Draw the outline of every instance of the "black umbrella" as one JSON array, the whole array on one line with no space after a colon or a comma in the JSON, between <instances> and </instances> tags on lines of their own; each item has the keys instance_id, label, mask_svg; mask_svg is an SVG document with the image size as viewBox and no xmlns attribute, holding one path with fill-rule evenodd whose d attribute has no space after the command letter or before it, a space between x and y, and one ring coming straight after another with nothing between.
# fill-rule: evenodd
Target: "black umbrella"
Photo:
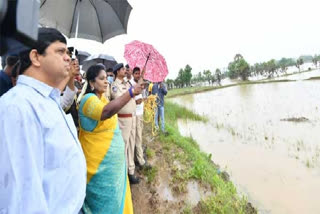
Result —
<instances>
[{"instance_id":1,"label":"black umbrella","mask_svg":"<svg viewBox=\"0 0 320 214\"><path fill-rule=\"evenodd\" d=\"M71 38L83 38L103 42L117 35L123 34L127 32L127 26L130 13L132 9L127 0L41 0L39 18L39 23L44 26L56 28L68 37Z\"/></svg>"},{"instance_id":2,"label":"black umbrella","mask_svg":"<svg viewBox=\"0 0 320 214\"><path fill-rule=\"evenodd\" d=\"M91 55L87 52L83 51L78 51L77 58L79 62L79 65L82 65L84 60L90 56Z\"/></svg>"},{"instance_id":3,"label":"black umbrella","mask_svg":"<svg viewBox=\"0 0 320 214\"><path fill-rule=\"evenodd\" d=\"M116 61L114 58L114 57L104 54L99 54L97 55L92 55L88 57L88 58L83 61L82 70L87 71L89 67L96 64L101 63L104 65L105 65L106 69L111 68L118 63Z\"/></svg>"}]
</instances>

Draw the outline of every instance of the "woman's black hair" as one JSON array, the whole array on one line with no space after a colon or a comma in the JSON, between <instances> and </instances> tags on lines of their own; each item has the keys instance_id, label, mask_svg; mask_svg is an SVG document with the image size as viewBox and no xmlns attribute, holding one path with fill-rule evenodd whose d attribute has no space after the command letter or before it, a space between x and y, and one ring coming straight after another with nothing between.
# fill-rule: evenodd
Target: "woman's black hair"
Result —
<instances>
[{"instance_id":1,"label":"woman's black hair","mask_svg":"<svg viewBox=\"0 0 320 214\"><path fill-rule=\"evenodd\" d=\"M29 57L29 54L32 49L36 49L39 54L44 55L45 55L45 51L48 46L53 43L57 41L67 44L66 40L62 33L61 33L57 30L53 28L45 28L43 27L38 29L38 39L30 49L22 52L19 54L20 60L20 73L22 74L26 69L30 67L31 63L31 61Z\"/></svg>"},{"instance_id":2,"label":"woman's black hair","mask_svg":"<svg viewBox=\"0 0 320 214\"><path fill-rule=\"evenodd\" d=\"M99 63L99 64L94 65L90 67L89 68L87 72L86 73L86 79L88 83L88 85L86 89L85 94L90 93L94 93L94 92L91 88L89 82L90 84L90 81L94 82L96 77L99 76L101 70L106 70L105 66L104 65Z\"/></svg>"}]
</instances>

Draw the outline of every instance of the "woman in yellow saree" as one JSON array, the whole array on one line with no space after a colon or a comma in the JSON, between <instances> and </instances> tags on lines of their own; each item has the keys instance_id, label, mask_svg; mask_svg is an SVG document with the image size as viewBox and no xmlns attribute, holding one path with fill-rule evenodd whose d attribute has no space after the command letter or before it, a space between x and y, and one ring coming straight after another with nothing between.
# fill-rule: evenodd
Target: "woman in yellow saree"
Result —
<instances>
[{"instance_id":1,"label":"woman in yellow saree","mask_svg":"<svg viewBox=\"0 0 320 214\"><path fill-rule=\"evenodd\" d=\"M79 109L80 127L79 138L86 158L87 166L87 185L85 202L82 209L85 214L101 214L110 213L114 214L119 213L129 214L133 213L130 186L128 181L125 154L125 145L119 127L116 113L136 94L141 91L141 86L136 86L134 90L132 88L118 99L109 102L104 94L108 86L105 66L99 64L90 67L86 74L88 85L84 96L81 100Z\"/></svg>"}]
</instances>

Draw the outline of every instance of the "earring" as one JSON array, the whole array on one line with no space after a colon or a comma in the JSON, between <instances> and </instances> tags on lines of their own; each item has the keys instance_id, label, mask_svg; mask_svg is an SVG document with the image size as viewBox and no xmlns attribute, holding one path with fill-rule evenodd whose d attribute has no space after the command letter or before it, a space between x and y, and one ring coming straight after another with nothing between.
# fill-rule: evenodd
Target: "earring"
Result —
<instances>
[{"instance_id":1,"label":"earring","mask_svg":"<svg viewBox=\"0 0 320 214\"><path fill-rule=\"evenodd\" d=\"M95 89L93 85L91 88L91 91L95 91L93 90Z\"/></svg>"}]
</instances>

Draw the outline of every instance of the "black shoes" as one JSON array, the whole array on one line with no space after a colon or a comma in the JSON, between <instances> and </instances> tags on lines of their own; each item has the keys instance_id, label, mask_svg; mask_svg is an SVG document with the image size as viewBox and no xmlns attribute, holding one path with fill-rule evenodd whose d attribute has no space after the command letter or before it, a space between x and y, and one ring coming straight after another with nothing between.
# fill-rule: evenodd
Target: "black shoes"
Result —
<instances>
[{"instance_id":1,"label":"black shoes","mask_svg":"<svg viewBox=\"0 0 320 214\"><path fill-rule=\"evenodd\" d=\"M131 185L132 184L139 184L140 182L140 180L137 176L128 174L129 180Z\"/></svg>"}]
</instances>

